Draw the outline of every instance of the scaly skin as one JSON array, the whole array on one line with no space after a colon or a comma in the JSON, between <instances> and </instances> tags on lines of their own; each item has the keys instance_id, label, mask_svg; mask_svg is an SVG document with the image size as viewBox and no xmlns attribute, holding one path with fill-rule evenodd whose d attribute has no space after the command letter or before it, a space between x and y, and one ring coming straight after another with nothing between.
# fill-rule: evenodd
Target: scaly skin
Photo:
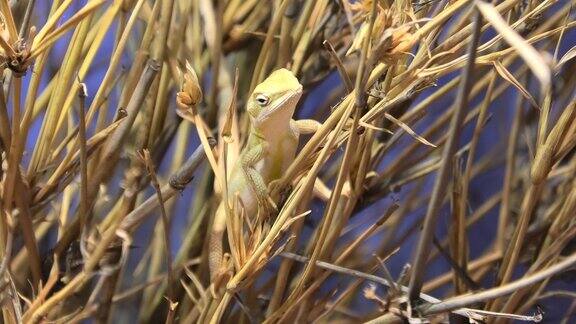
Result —
<instances>
[{"instance_id":1,"label":"scaly skin","mask_svg":"<svg viewBox=\"0 0 576 324\"><path fill-rule=\"evenodd\" d=\"M298 144L299 128L308 129L315 126L313 121L297 121L292 120L295 109L302 92L302 87L291 71L284 69L279 69L274 72L254 89L248 100L247 109L250 120L250 131L248 140L232 170L228 185L228 194L229 200L239 198L245 214L251 219L257 219L257 215L267 216L274 212L276 207L268 195L268 185L272 181L279 179L293 161ZM211 280L214 284L221 270L223 251L223 235L226 229L226 210L223 200L217 208L211 233L209 239L209 264Z\"/></svg>"}]
</instances>

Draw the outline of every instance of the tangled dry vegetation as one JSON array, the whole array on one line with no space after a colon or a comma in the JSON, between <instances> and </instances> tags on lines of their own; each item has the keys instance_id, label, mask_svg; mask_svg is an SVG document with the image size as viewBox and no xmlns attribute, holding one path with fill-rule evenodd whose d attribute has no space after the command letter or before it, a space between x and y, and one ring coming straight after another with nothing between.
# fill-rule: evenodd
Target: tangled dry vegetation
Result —
<instances>
[{"instance_id":1,"label":"tangled dry vegetation","mask_svg":"<svg viewBox=\"0 0 576 324\"><path fill-rule=\"evenodd\" d=\"M548 319L569 322L574 307L574 283L555 284L576 262L574 249L576 196L576 88L573 2L556 0L382 0L378 1L316 0L162 0L16 1L0 0L2 19L0 42L4 80L0 98L1 204L0 227L0 296L4 323L97 321L154 322L372 322L377 323L463 321L499 323ZM228 268L212 284L208 276L206 239L219 198L214 182L225 181L222 157L237 155L246 138L248 122L243 108L249 92L273 70L284 66L293 71L305 88L298 113L322 122L315 134L302 138L296 159L269 193L278 200L278 213L256 229L243 225L238 212L228 224L226 251L233 251ZM567 297L569 307L541 314L535 306ZM317 196L312 192L317 177L325 186Z\"/></svg>"}]
</instances>

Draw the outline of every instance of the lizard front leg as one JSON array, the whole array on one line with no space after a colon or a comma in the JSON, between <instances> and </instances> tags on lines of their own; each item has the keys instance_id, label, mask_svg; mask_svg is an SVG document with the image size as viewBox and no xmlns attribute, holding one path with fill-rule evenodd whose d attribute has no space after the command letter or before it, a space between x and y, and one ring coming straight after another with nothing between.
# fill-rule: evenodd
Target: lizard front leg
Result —
<instances>
[{"instance_id":1,"label":"lizard front leg","mask_svg":"<svg viewBox=\"0 0 576 324\"><path fill-rule=\"evenodd\" d=\"M302 119L298 120L293 120L291 121L293 129L299 134L312 134L316 132L322 125L321 123L313 119ZM314 192L314 195L323 201L327 202L331 194L331 191L324 183L320 178L316 178L315 180L313 192Z\"/></svg>"},{"instance_id":2,"label":"lizard front leg","mask_svg":"<svg viewBox=\"0 0 576 324\"><path fill-rule=\"evenodd\" d=\"M255 195L259 210L260 210L265 214L262 216L268 216L276 210L276 206L269 196L266 182L260 172L255 168L256 164L262 160L267 154L267 142L263 142L251 148L243 154L239 162L241 163L241 169L248 185Z\"/></svg>"},{"instance_id":3,"label":"lizard front leg","mask_svg":"<svg viewBox=\"0 0 576 324\"><path fill-rule=\"evenodd\" d=\"M299 120L292 120L292 124L295 129L297 130L299 134L312 134L316 132L322 125L321 123L313 119L301 119Z\"/></svg>"}]
</instances>

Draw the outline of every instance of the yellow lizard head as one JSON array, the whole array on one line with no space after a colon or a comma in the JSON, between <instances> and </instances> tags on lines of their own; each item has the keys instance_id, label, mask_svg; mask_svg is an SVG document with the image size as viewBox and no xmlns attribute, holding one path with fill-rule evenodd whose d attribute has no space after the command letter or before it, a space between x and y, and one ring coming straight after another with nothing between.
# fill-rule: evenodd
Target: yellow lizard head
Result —
<instances>
[{"instance_id":1,"label":"yellow lizard head","mask_svg":"<svg viewBox=\"0 0 576 324\"><path fill-rule=\"evenodd\" d=\"M302 86L292 72L283 68L273 72L262 83L258 84L248 100L247 109L253 126L257 127L267 120L273 119L287 122L291 119L298 101L302 94Z\"/></svg>"}]
</instances>

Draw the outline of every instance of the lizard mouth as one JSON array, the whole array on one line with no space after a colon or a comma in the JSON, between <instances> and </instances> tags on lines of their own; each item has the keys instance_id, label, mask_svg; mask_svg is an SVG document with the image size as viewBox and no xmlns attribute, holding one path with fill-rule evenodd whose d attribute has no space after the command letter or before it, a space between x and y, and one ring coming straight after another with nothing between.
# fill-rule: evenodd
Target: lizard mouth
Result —
<instances>
[{"instance_id":1,"label":"lizard mouth","mask_svg":"<svg viewBox=\"0 0 576 324\"><path fill-rule=\"evenodd\" d=\"M278 98L276 102L265 110L267 111L263 113L258 117L258 121L261 122L267 119L271 116L278 112L279 112L288 107L294 107L302 94L302 86L294 90L288 91L285 94ZM294 101L293 105L289 104Z\"/></svg>"}]
</instances>

